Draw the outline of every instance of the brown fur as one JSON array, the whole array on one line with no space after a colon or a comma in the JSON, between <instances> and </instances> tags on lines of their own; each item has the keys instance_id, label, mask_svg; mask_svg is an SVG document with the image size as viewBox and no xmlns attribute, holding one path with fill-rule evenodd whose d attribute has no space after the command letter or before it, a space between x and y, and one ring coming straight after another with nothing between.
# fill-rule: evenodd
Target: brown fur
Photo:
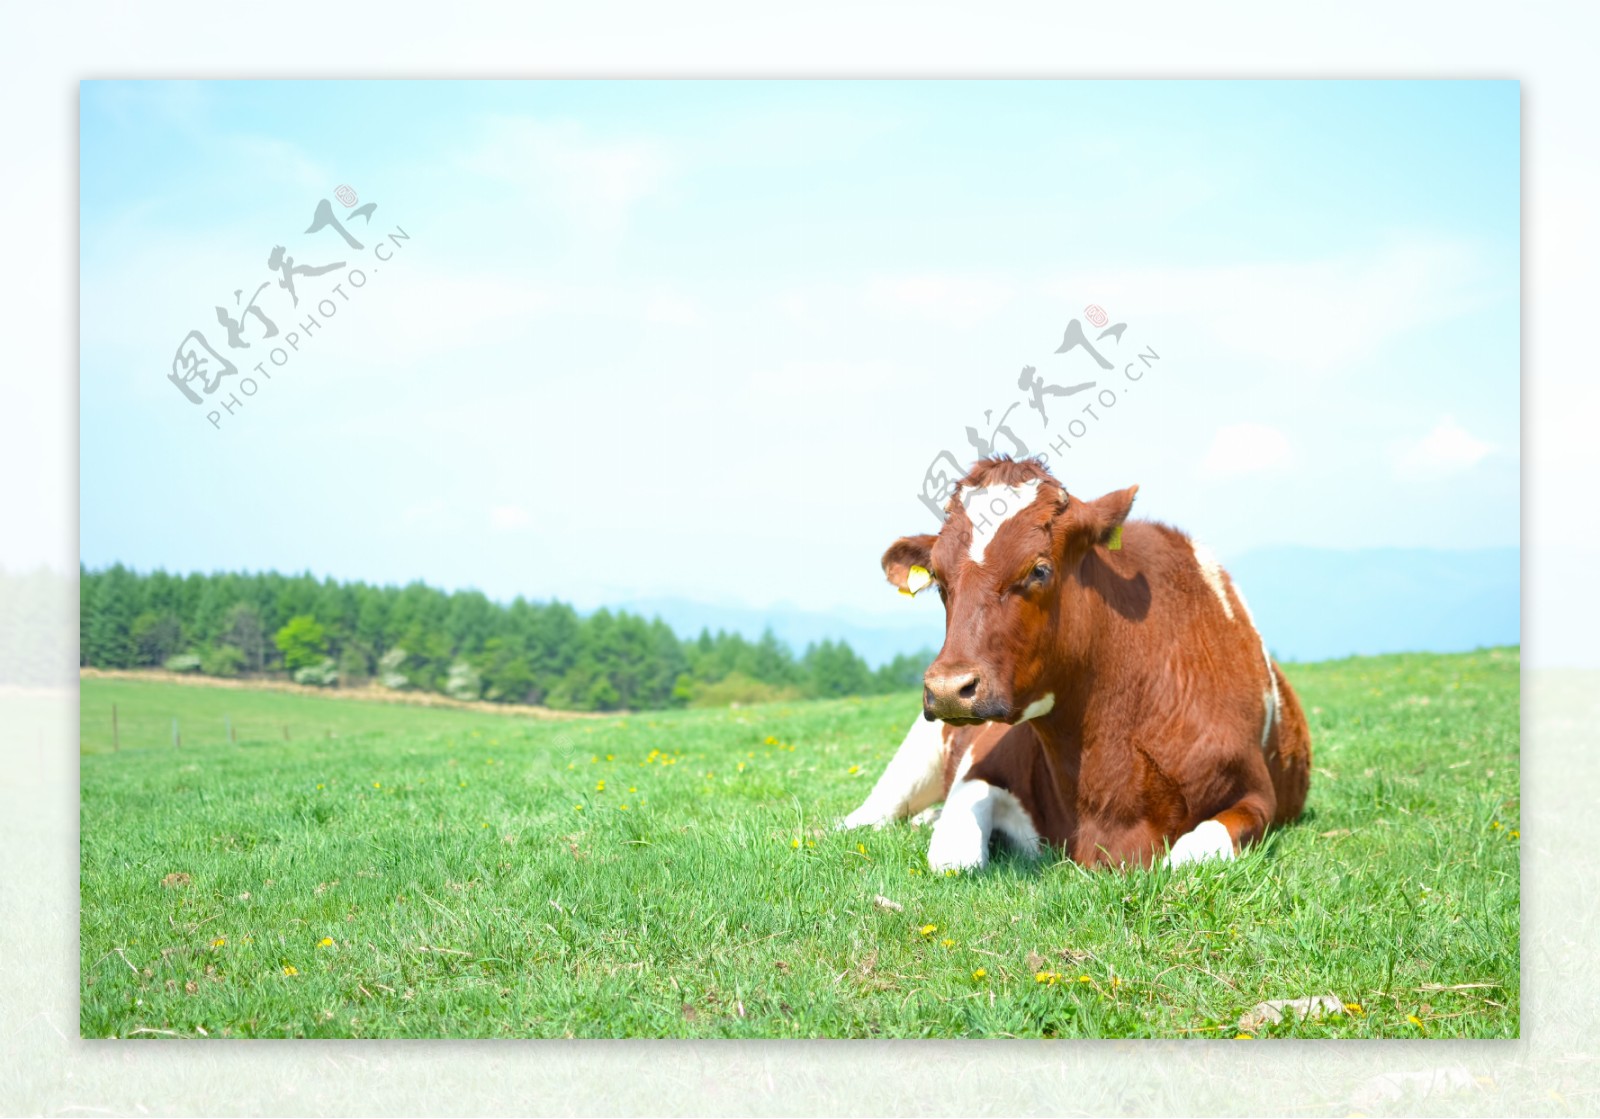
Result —
<instances>
[{"instance_id":1,"label":"brown fur","mask_svg":"<svg viewBox=\"0 0 1600 1119\"><path fill-rule=\"evenodd\" d=\"M1038 501L1010 518L988 543L981 566L967 555L973 527L961 500L952 500L949 518L939 535L902 538L884 556L885 574L900 587L913 563L930 568L947 607L945 646L925 677L924 711L946 721L945 794L967 752L973 759L967 776L1010 791L1029 813L1042 837L1085 865L1152 862L1171 843L1209 818L1226 826L1237 850L1260 838L1268 826L1296 819L1303 808L1309 781L1311 738L1298 700L1276 663L1270 665L1242 600L1225 574L1220 577L1234 614L1231 619L1201 571L1188 536L1169 525L1126 520L1137 486L1087 502L1071 496L1036 461L981 460L961 484L962 488L1040 482ZM1025 707L1051 692L1054 709L1017 726ZM1261 736L1274 676L1278 687L1278 708L1264 746ZM1112 551L1107 541L1122 524L1122 548Z\"/></svg>"}]
</instances>

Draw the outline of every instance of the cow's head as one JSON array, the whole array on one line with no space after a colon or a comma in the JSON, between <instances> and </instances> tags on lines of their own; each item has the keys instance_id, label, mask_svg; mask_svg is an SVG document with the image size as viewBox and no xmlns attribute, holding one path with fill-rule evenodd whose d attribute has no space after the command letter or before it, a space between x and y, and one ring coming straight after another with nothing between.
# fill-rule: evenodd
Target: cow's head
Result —
<instances>
[{"instance_id":1,"label":"cow's head","mask_svg":"<svg viewBox=\"0 0 1600 1119\"><path fill-rule=\"evenodd\" d=\"M947 610L945 645L924 676L924 717L959 724L993 721L1016 723L1047 713L1055 700L1044 679L1059 650L1062 595L1088 551L1109 541L1129 514L1137 485L1087 502L1072 496L1035 461L981 460L958 486L941 533L900 538L885 552L881 564L890 583L913 594L927 578L913 568L923 569L935 584Z\"/></svg>"}]
</instances>

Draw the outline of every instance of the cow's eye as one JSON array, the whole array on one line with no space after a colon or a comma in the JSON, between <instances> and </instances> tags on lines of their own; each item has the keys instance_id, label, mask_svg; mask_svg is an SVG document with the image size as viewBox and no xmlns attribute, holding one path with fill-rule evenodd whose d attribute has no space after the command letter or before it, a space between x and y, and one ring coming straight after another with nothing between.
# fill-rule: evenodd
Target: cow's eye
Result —
<instances>
[{"instance_id":1,"label":"cow's eye","mask_svg":"<svg viewBox=\"0 0 1600 1119\"><path fill-rule=\"evenodd\" d=\"M1033 568L1028 577L1028 582L1033 585L1042 585L1048 582L1052 573L1051 565L1046 561L1039 561Z\"/></svg>"}]
</instances>

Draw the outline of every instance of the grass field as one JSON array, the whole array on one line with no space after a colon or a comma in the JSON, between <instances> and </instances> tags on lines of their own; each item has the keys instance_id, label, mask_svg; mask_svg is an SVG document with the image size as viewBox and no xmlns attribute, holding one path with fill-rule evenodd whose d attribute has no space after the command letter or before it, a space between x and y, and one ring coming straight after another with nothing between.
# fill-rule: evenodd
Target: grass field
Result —
<instances>
[{"instance_id":1,"label":"grass field","mask_svg":"<svg viewBox=\"0 0 1600 1119\"><path fill-rule=\"evenodd\" d=\"M830 825L863 798L917 711L916 696L557 721L128 680L86 679L82 684L81 1031L87 1037L884 1036L1517 1037L1519 1008L1519 652L1513 648L1450 656L1407 655L1288 667L1313 725L1315 768L1307 816L1230 866L1119 873L1001 855L986 873L943 878L926 872L926 829L838 833ZM1256 1002L1328 993L1353 1007L1346 1014L1240 1029ZM118 706L120 750L111 750L111 705Z\"/></svg>"}]
</instances>

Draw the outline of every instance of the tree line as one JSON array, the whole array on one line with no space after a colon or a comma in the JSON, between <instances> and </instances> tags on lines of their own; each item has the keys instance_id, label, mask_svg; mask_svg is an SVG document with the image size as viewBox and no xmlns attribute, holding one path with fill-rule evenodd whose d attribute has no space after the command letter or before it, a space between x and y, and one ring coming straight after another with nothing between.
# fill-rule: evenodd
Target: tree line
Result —
<instances>
[{"instance_id":1,"label":"tree line","mask_svg":"<svg viewBox=\"0 0 1600 1119\"><path fill-rule=\"evenodd\" d=\"M798 656L768 629L757 641L723 631L682 639L663 621L605 609L586 615L559 601L497 603L476 590L446 592L417 581L401 588L277 573L139 573L119 564L97 570L80 567L80 665L116 669L150 667L222 677L275 677L323 687L377 687L435 692L459 699L531 704L585 711L637 710L875 694L917 687L932 652L901 656L873 670L845 641L813 643Z\"/></svg>"}]
</instances>

